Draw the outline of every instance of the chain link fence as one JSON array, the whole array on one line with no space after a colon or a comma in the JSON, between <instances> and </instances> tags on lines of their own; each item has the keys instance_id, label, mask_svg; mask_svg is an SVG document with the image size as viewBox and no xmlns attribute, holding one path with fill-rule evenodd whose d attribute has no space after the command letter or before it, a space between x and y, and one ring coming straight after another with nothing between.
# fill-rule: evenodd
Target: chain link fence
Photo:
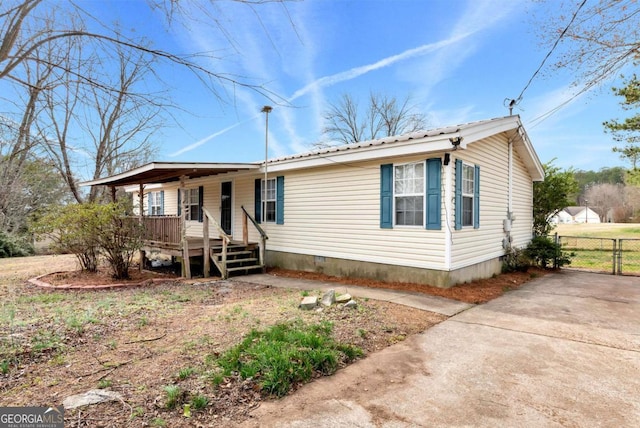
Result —
<instances>
[{"instance_id":1,"label":"chain link fence","mask_svg":"<svg viewBox=\"0 0 640 428\"><path fill-rule=\"evenodd\" d=\"M640 239L621 239L566 236L557 236L557 242L561 245L563 250L574 254L571 263L567 268L623 275L640 275Z\"/></svg>"},{"instance_id":2,"label":"chain link fence","mask_svg":"<svg viewBox=\"0 0 640 428\"><path fill-rule=\"evenodd\" d=\"M618 254L617 273L621 275L640 275L640 239L618 239Z\"/></svg>"}]
</instances>

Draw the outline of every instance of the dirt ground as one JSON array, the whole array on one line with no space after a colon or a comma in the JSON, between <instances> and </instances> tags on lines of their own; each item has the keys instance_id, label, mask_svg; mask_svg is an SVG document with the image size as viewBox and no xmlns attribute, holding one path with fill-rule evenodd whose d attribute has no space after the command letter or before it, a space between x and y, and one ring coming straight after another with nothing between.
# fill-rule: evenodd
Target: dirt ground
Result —
<instances>
[{"instance_id":1,"label":"dirt ground","mask_svg":"<svg viewBox=\"0 0 640 428\"><path fill-rule=\"evenodd\" d=\"M157 273L132 273L134 281L144 284L109 290L47 291L26 283L26 279L43 273L74 269L73 260L64 255L0 260L0 350L0 362L8 362L6 373L0 371L0 405L9 406L37 405L59 405L68 396L100 387L122 394L122 401L95 405L65 412L65 426L74 427L94 426L133 427L160 426L231 426L249 417L251 411L269 397L261 397L252 381L230 377L217 387L212 383L210 359L237 343L252 328L263 328L280 322L298 319L311 323L327 320L333 323L335 340L363 348L364 357L425 330L444 320L445 316L384 302L359 300L357 310L347 310L336 306L319 311L300 311L297 306L302 296L300 291L276 289L259 285L212 279L151 284L143 280L159 277ZM393 284L349 279L352 284L419 291L470 302L486 301L520 285L540 272L529 274L511 274L446 290L409 284ZM193 410L191 418L186 420L181 409L167 410L165 388L169 385L179 386L184 403L197 395L208 397L208 405L202 409ZM43 278L55 284L103 284L111 281L108 275L88 277L84 274L66 273ZM341 282L346 280L306 273L276 270L270 274Z\"/></svg>"},{"instance_id":2,"label":"dirt ground","mask_svg":"<svg viewBox=\"0 0 640 428\"><path fill-rule=\"evenodd\" d=\"M507 291L517 288L531 279L546 274L544 270L536 268L530 268L528 272L517 272L502 274L495 277L458 285L446 289L427 285L397 282L384 282L360 278L346 278L330 276L324 274L276 269L269 270L269 274L293 278L297 278L345 284L416 292L443 297L469 303L485 303L503 294Z\"/></svg>"}]
</instances>

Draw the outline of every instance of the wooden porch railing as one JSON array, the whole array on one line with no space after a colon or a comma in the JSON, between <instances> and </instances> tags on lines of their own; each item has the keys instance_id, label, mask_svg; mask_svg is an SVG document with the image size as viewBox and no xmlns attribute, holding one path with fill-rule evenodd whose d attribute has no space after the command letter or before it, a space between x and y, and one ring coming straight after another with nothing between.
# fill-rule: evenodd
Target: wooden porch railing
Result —
<instances>
[{"instance_id":1,"label":"wooden porch railing","mask_svg":"<svg viewBox=\"0 0 640 428\"><path fill-rule=\"evenodd\" d=\"M189 260L189 243L181 216L133 216L126 219L131 222L142 226L143 234L142 239L148 245L177 250L182 254L183 260ZM223 229L210 212L203 207L202 237L203 241L203 273L205 277L209 277L211 258L210 226L216 231L222 242L222 252L219 259L213 258L214 263L220 271L223 278L228 278L227 264L228 246L232 239ZM242 205L243 217L243 242L245 246L249 244L249 228L248 224L249 219L259 233L261 238L259 242L259 265L264 268L266 264L266 246L267 234ZM183 266L183 275L187 277L191 276L189 263L185 262Z\"/></svg>"},{"instance_id":2,"label":"wooden porch railing","mask_svg":"<svg viewBox=\"0 0 640 428\"><path fill-rule=\"evenodd\" d=\"M268 237L266 233L257 222L247 211L244 206L240 206L243 212L243 242L246 246L248 243L248 220L250 220L253 225L260 234L261 238L259 245L260 246L259 257L259 263L263 268L263 273L266 266L266 241Z\"/></svg>"},{"instance_id":3,"label":"wooden porch railing","mask_svg":"<svg viewBox=\"0 0 640 428\"><path fill-rule=\"evenodd\" d=\"M213 224L222 240L222 249L221 260L219 264L214 258L214 262L220 271L223 279L226 279L228 275L227 270L227 251L228 245L231 240L231 236L226 233L212 215L206 208L202 207L203 217L203 260L204 276L209 277L211 255L210 254L209 225Z\"/></svg>"},{"instance_id":4,"label":"wooden porch railing","mask_svg":"<svg viewBox=\"0 0 640 428\"><path fill-rule=\"evenodd\" d=\"M178 245L182 241L181 230L180 217L174 216L136 216L127 218L131 221L141 224L143 230L143 234L142 238L144 241L158 243L165 243L174 245Z\"/></svg>"}]
</instances>

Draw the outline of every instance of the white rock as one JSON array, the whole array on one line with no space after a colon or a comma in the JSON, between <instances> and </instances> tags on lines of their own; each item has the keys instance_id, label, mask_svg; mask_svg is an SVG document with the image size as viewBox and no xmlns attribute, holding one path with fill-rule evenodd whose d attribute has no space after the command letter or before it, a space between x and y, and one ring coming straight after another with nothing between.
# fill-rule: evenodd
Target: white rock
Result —
<instances>
[{"instance_id":1,"label":"white rock","mask_svg":"<svg viewBox=\"0 0 640 428\"><path fill-rule=\"evenodd\" d=\"M102 390L98 389L96 390L90 390L85 393L71 396L64 399L63 403L64 409L73 409L78 407L110 401L123 401L122 395L114 391Z\"/></svg>"},{"instance_id":2,"label":"white rock","mask_svg":"<svg viewBox=\"0 0 640 428\"><path fill-rule=\"evenodd\" d=\"M331 289L326 292L323 296L321 300L321 303L325 306L330 306L336 302L336 295L335 290Z\"/></svg>"},{"instance_id":3,"label":"white rock","mask_svg":"<svg viewBox=\"0 0 640 428\"><path fill-rule=\"evenodd\" d=\"M300 308L304 310L310 310L315 308L318 304L318 297L316 296L305 296L300 304Z\"/></svg>"}]
</instances>

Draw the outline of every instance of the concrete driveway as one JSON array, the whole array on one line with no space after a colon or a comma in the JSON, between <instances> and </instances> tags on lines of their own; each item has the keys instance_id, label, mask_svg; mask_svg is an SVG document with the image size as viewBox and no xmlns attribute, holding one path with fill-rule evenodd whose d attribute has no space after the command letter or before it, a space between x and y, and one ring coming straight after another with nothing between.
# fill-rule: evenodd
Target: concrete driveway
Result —
<instances>
[{"instance_id":1,"label":"concrete driveway","mask_svg":"<svg viewBox=\"0 0 640 428\"><path fill-rule=\"evenodd\" d=\"M479 305L458 314L423 333L368 357L330 377L315 381L282 400L264 403L244 426L319 427L497 426L540 427L640 426L640 279L569 271L542 277L487 304Z\"/></svg>"}]
</instances>

